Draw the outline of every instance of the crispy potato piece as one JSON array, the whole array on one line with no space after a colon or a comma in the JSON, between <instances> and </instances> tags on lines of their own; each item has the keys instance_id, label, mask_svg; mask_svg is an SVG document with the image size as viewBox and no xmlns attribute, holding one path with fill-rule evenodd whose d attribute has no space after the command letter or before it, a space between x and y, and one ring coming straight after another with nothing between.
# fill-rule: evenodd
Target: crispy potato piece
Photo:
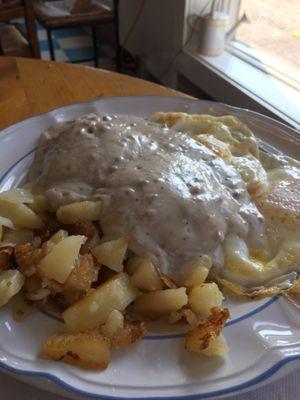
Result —
<instances>
[{"instance_id":1,"label":"crispy potato piece","mask_svg":"<svg viewBox=\"0 0 300 400\"><path fill-rule=\"evenodd\" d=\"M193 328L194 328L198 325L199 321L197 316L193 311L186 307L184 307L180 310L171 312L169 316L168 317L168 323L172 324L177 322L183 319Z\"/></svg>"},{"instance_id":2,"label":"crispy potato piece","mask_svg":"<svg viewBox=\"0 0 300 400\"><path fill-rule=\"evenodd\" d=\"M124 316L121 312L117 310L113 310L108 316L108 317L105 323L102 327L102 331L105 336L111 339L119 333L124 327Z\"/></svg>"},{"instance_id":3,"label":"crispy potato piece","mask_svg":"<svg viewBox=\"0 0 300 400\"><path fill-rule=\"evenodd\" d=\"M13 266L11 260L14 250L15 249L11 246L5 246L0 248L0 270L4 270L11 269Z\"/></svg>"},{"instance_id":4,"label":"crispy potato piece","mask_svg":"<svg viewBox=\"0 0 300 400\"><path fill-rule=\"evenodd\" d=\"M99 219L101 211L101 201L83 201L81 202L77 202L62 206L57 210L56 214L59 221L65 224L74 224L87 221L96 221Z\"/></svg>"},{"instance_id":5,"label":"crispy potato piece","mask_svg":"<svg viewBox=\"0 0 300 400\"><path fill-rule=\"evenodd\" d=\"M200 354L207 356L218 356L223 357L227 355L229 350L228 347L225 337L221 334L215 338L211 339L208 345L208 347L200 351Z\"/></svg>"},{"instance_id":6,"label":"crispy potato piece","mask_svg":"<svg viewBox=\"0 0 300 400\"><path fill-rule=\"evenodd\" d=\"M14 229L15 229L15 227L13 223L10 219L3 217L0 216L0 225L7 228Z\"/></svg>"},{"instance_id":7,"label":"crispy potato piece","mask_svg":"<svg viewBox=\"0 0 300 400\"><path fill-rule=\"evenodd\" d=\"M12 297L20 291L23 286L25 279L24 277L18 270L14 269L15 270L10 269L8 270L2 271L0 274L0 307L1 307L7 303Z\"/></svg>"},{"instance_id":8,"label":"crispy potato piece","mask_svg":"<svg viewBox=\"0 0 300 400\"><path fill-rule=\"evenodd\" d=\"M225 346L223 341L219 341L215 342L215 340L221 333L223 327L225 323L229 317L229 313L228 309L222 309L215 307L211 309L211 314L205 322L200 324L194 329L187 334L185 338L185 348L189 351L198 353L203 354L203 350L207 349L206 350L206 355L224 355Z\"/></svg>"},{"instance_id":9,"label":"crispy potato piece","mask_svg":"<svg viewBox=\"0 0 300 400\"><path fill-rule=\"evenodd\" d=\"M41 194L34 197L33 200L32 204L30 204L30 207L34 212L39 213L45 211L49 211L50 209L50 203L48 199L45 195L44 195Z\"/></svg>"},{"instance_id":10,"label":"crispy potato piece","mask_svg":"<svg viewBox=\"0 0 300 400\"><path fill-rule=\"evenodd\" d=\"M93 282L97 281L99 269L98 267L94 265L93 258L91 254L87 254L79 256L79 261L75 267L72 271L63 285L63 292L66 303L69 305L73 303L83 297L90 289Z\"/></svg>"},{"instance_id":11,"label":"crispy potato piece","mask_svg":"<svg viewBox=\"0 0 300 400\"><path fill-rule=\"evenodd\" d=\"M208 316L212 307L218 307L222 304L223 298L222 292L218 288L217 284L213 283L205 283L196 286L192 288L188 295L189 303L190 308L196 313L204 316Z\"/></svg>"},{"instance_id":12,"label":"crispy potato piece","mask_svg":"<svg viewBox=\"0 0 300 400\"><path fill-rule=\"evenodd\" d=\"M57 334L50 337L44 342L44 352L47 357L55 361L59 361L86 369L99 370L106 369L111 360L110 349L110 343L109 339L103 336L98 331L88 331L83 333L73 334Z\"/></svg>"},{"instance_id":13,"label":"crispy potato piece","mask_svg":"<svg viewBox=\"0 0 300 400\"><path fill-rule=\"evenodd\" d=\"M136 271L142 262L143 262L144 258L142 257L136 256L132 256L127 260L126 267L126 271L129 275L133 275Z\"/></svg>"},{"instance_id":14,"label":"crispy potato piece","mask_svg":"<svg viewBox=\"0 0 300 400\"><path fill-rule=\"evenodd\" d=\"M82 222L77 224L71 225L68 226L68 230L69 234L74 235L83 235L87 237L87 240L80 250L80 254L83 254L90 253L92 249L99 245L101 242L99 234L99 229L94 223L90 221L85 221L87 222Z\"/></svg>"},{"instance_id":15,"label":"crispy potato piece","mask_svg":"<svg viewBox=\"0 0 300 400\"><path fill-rule=\"evenodd\" d=\"M159 273L160 278L162 281L165 288L172 289L177 289L178 287L176 283L169 277L165 274L158 270L158 275Z\"/></svg>"},{"instance_id":16,"label":"crispy potato piece","mask_svg":"<svg viewBox=\"0 0 300 400\"><path fill-rule=\"evenodd\" d=\"M12 203L5 200L0 200L0 215L11 220L16 227L20 228L24 228L35 229L43 227L43 222L41 218L33 212L30 208L25 205L21 203Z\"/></svg>"},{"instance_id":17,"label":"crispy potato piece","mask_svg":"<svg viewBox=\"0 0 300 400\"><path fill-rule=\"evenodd\" d=\"M112 347L116 349L120 349L131 345L142 339L146 332L146 328L142 322L136 321L132 322L124 321L124 317L122 313L117 310L113 310L108 317L106 323L102 326L101 330L105 336L109 338L111 342Z\"/></svg>"},{"instance_id":18,"label":"crispy potato piece","mask_svg":"<svg viewBox=\"0 0 300 400\"><path fill-rule=\"evenodd\" d=\"M112 337L111 342L113 348L116 349L121 349L130 346L139 341L143 338L146 333L146 329L144 323L142 322L136 322L132 323L125 323L123 328L120 330Z\"/></svg>"},{"instance_id":19,"label":"crispy potato piece","mask_svg":"<svg viewBox=\"0 0 300 400\"><path fill-rule=\"evenodd\" d=\"M123 271L123 261L125 257L127 251L128 243L128 237L124 236L118 239L106 242L103 243L93 249L92 248L92 253L100 263L117 272Z\"/></svg>"},{"instance_id":20,"label":"crispy potato piece","mask_svg":"<svg viewBox=\"0 0 300 400\"><path fill-rule=\"evenodd\" d=\"M202 256L186 264L183 268L183 270L187 270L190 271L187 275L183 280L182 282L182 286L189 288L196 286L196 285L204 283L207 277L212 264L211 258L208 256Z\"/></svg>"},{"instance_id":21,"label":"crispy potato piece","mask_svg":"<svg viewBox=\"0 0 300 400\"><path fill-rule=\"evenodd\" d=\"M140 289L151 291L159 290L163 288L163 284L159 276L155 267L149 259L145 258L146 259L142 259L136 270L131 277L131 281L134 286Z\"/></svg>"},{"instance_id":22,"label":"crispy potato piece","mask_svg":"<svg viewBox=\"0 0 300 400\"><path fill-rule=\"evenodd\" d=\"M94 290L87 294L87 296L72 305L63 312L63 317L67 327L71 331L76 332L94 328L104 323L107 319L110 313L114 310L123 311L137 296L137 291L131 284L129 276L125 273L119 273L104 283Z\"/></svg>"},{"instance_id":23,"label":"crispy potato piece","mask_svg":"<svg viewBox=\"0 0 300 400\"><path fill-rule=\"evenodd\" d=\"M75 263L78 258L81 245L85 242L86 237L77 235L79 236L69 236L63 239L58 243L54 245L53 249L46 255L40 263L38 267L38 272L44 277L48 279L54 279L60 283L64 283L75 266Z\"/></svg>"},{"instance_id":24,"label":"crispy potato piece","mask_svg":"<svg viewBox=\"0 0 300 400\"><path fill-rule=\"evenodd\" d=\"M20 270L26 277L29 277L36 273L37 266L40 261L44 255L43 249L40 248L35 250L31 247L33 246L29 243L17 245L14 250L15 259Z\"/></svg>"},{"instance_id":25,"label":"crispy potato piece","mask_svg":"<svg viewBox=\"0 0 300 400\"><path fill-rule=\"evenodd\" d=\"M27 190L23 188L15 188L0 193L0 200L4 200L8 202L17 204L20 203L33 203L33 195Z\"/></svg>"},{"instance_id":26,"label":"crispy potato piece","mask_svg":"<svg viewBox=\"0 0 300 400\"><path fill-rule=\"evenodd\" d=\"M159 317L181 309L188 301L188 297L186 293L186 288L179 288L177 289L170 289L160 290L148 293L141 294L136 300L134 304L134 309L137 313L149 318L159 318Z\"/></svg>"},{"instance_id":27,"label":"crispy potato piece","mask_svg":"<svg viewBox=\"0 0 300 400\"><path fill-rule=\"evenodd\" d=\"M15 245L27 243L31 243L32 242L34 237L34 233L32 230L28 229L23 229L19 230L6 230L3 236L3 241L7 243L11 243Z\"/></svg>"}]
</instances>

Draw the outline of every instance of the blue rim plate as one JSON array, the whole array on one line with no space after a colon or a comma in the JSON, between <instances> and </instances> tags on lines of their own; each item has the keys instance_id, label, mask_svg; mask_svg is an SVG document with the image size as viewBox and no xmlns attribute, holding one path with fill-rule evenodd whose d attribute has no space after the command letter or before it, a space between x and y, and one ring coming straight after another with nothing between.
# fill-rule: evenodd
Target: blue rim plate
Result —
<instances>
[{"instance_id":1,"label":"blue rim plate","mask_svg":"<svg viewBox=\"0 0 300 400\"><path fill-rule=\"evenodd\" d=\"M36 313L21 323L14 322L9 305L0 310L0 366L3 370L13 374L21 379L58 393L67 391L69 395L108 399L210 399L252 389L273 380L300 365L300 317L295 309L281 297L256 301L240 301L228 299L232 317L224 331L231 351L227 359L208 358L186 353L183 347L182 333L152 333L140 343L131 348L114 355L112 362L106 371L99 373L84 371L62 364L56 363L43 359L39 354L43 340L61 326L59 321L51 315ZM0 190L4 190L19 184L25 175L33 156L40 133L49 127L90 112L98 111L119 114L129 114L146 117L154 111L179 111L191 113L207 113L215 115L232 114L243 120L263 142L264 146L271 151L279 151L294 157L300 154L300 136L292 129L272 119L250 111L212 102L183 98L150 96L148 97L116 97L62 107L18 123L3 130L0 136Z\"/></svg>"}]
</instances>

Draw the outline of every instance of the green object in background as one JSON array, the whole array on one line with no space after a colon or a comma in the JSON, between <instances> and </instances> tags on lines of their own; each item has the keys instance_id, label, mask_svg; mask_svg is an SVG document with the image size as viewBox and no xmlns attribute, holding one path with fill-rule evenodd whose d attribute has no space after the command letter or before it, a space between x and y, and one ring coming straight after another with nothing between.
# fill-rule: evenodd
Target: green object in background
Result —
<instances>
[{"instance_id":1,"label":"green object in background","mask_svg":"<svg viewBox=\"0 0 300 400\"><path fill-rule=\"evenodd\" d=\"M297 38L300 38L300 30L292 32L292 35Z\"/></svg>"}]
</instances>

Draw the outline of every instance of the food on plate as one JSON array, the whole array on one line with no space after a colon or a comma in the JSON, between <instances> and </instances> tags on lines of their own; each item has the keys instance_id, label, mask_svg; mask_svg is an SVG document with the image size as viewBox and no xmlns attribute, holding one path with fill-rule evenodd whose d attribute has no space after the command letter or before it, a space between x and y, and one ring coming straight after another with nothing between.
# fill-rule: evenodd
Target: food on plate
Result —
<instances>
[{"instance_id":1,"label":"food on plate","mask_svg":"<svg viewBox=\"0 0 300 400\"><path fill-rule=\"evenodd\" d=\"M121 115L90 114L50 129L41 135L38 149L28 174L25 186L0 193L0 305L4 305L17 294L18 315L28 315L30 308L55 307L64 320L63 331L49 337L44 344L44 355L50 359L89 369L105 369L110 362L112 350L119 350L138 342L146 335L148 320L159 320L169 324L182 324L188 332L185 338L185 349L206 356L226 356L228 349L222 329L229 317L229 311L222 307L224 287L239 295L252 298L283 293L296 304L299 291L300 229L300 163L288 157L268 154L261 150L254 135L243 123L233 116L194 115L157 112L148 119Z\"/></svg>"}]
</instances>

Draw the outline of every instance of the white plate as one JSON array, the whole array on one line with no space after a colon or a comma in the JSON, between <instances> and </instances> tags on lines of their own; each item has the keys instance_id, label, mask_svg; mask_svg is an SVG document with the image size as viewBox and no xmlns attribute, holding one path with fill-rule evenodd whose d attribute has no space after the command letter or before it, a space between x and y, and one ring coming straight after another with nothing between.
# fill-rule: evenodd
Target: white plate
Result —
<instances>
[{"instance_id":1,"label":"white plate","mask_svg":"<svg viewBox=\"0 0 300 400\"><path fill-rule=\"evenodd\" d=\"M232 318L226 326L224 330L230 349L229 356L225 359L200 357L184 351L182 335L171 333L164 334L152 333L138 344L127 350L114 354L112 362L106 371L99 373L83 371L66 365L45 360L39 357L43 339L60 328L60 322L42 313L37 313L29 317L23 323L15 323L12 318L9 305L0 310L0 366L5 370L49 390L66 390L71 394L104 399L202 399L213 398L251 389L268 382L300 365L300 316L294 308L283 299L277 297L253 302L228 300ZM49 127L90 112L99 111L110 113L129 114L146 117L154 111L182 111L190 113L230 114L238 116L252 128L255 134L265 142L270 149L275 148L296 158L300 153L300 136L293 130L267 117L248 111L210 102L170 97L121 97L63 107L18 123L5 129L0 135L0 190L8 189L18 184L24 176L32 160L37 139L42 131Z\"/></svg>"}]
</instances>

